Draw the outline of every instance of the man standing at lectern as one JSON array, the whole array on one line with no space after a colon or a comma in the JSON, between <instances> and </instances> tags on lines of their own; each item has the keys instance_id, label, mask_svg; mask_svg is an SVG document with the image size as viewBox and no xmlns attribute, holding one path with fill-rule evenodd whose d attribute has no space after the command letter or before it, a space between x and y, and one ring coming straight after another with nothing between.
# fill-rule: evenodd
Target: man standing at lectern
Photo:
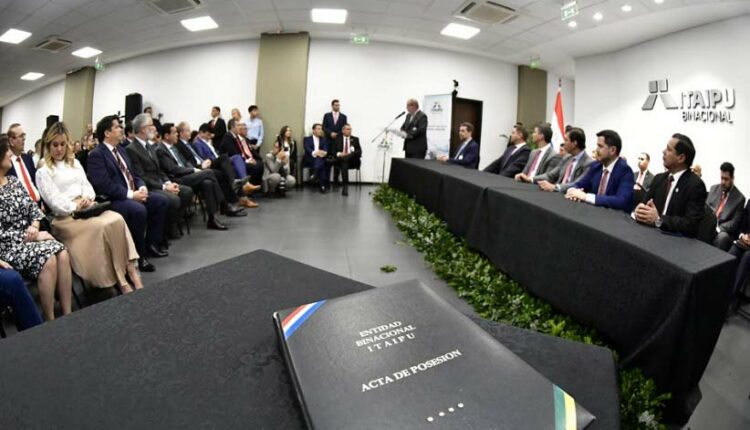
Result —
<instances>
[{"instance_id":1,"label":"man standing at lectern","mask_svg":"<svg viewBox=\"0 0 750 430\"><path fill-rule=\"evenodd\" d=\"M400 130L406 134L404 141L404 149L406 158L413 158L424 159L427 152L427 141L426 134L428 123L428 119L425 113L420 110L418 101L414 99L408 99L406 106L407 114L406 119Z\"/></svg>"}]
</instances>

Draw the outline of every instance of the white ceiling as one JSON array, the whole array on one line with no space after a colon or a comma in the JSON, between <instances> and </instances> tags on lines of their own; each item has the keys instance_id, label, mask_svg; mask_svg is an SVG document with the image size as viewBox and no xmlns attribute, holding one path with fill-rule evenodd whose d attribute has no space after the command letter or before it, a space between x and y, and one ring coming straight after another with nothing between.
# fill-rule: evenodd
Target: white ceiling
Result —
<instances>
[{"instance_id":1,"label":"white ceiling","mask_svg":"<svg viewBox=\"0 0 750 430\"><path fill-rule=\"evenodd\" d=\"M660 6L652 0L579 0L578 28L572 29L560 20L560 5L570 0L492 0L518 10L520 16L508 23L491 25L473 24L483 31L468 42L441 36L439 31L450 22L463 22L450 16L464 0L202 0L199 9L171 16L158 15L141 0L0 0L0 35L10 27L32 32L32 36L19 45L0 44L0 106L64 77L65 73L93 63L95 58L86 60L71 56L69 52L89 45L104 51L99 59L108 63L151 52L178 47L220 41L256 38L262 33L308 31L313 38L349 39L352 34L368 34L371 40L404 43L465 52L520 64L528 64L531 56L540 55L542 68L570 78L574 78L574 58L613 51L673 32L741 15L750 12L750 0L665 0ZM346 8L350 12L345 25L314 24L310 20L311 7ZM188 32L178 22L183 19L208 14L220 25L218 29L195 33ZM71 48L57 54L34 50L34 46L52 34L73 42ZM19 77L29 71L45 73L46 77L34 82L21 81ZM604 20L596 23L591 17L596 12L604 13ZM619 8L627 2L634 8L629 14Z\"/></svg>"}]
</instances>

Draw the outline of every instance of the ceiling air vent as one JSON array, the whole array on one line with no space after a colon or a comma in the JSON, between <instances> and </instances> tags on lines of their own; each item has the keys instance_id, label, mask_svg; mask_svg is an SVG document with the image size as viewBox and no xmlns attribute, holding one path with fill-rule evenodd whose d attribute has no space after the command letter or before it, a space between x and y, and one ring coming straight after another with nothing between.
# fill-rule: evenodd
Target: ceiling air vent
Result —
<instances>
[{"instance_id":1,"label":"ceiling air vent","mask_svg":"<svg viewBox=\"0 0 750 430\"><path fill-rule=\"evenodd\" d=\"M35 46L35 49L41 50L49 52L57 53L67 48L71 45L71 42L66 40L60 39L54 36L53 36L46 39Z\"/></svg>"},{"instance_id":2,"label":"ceiling air vent","mask_svg":"<svg viewBox=\"0 0 750 430\"><path fill-rule=\"evenodd\" d=\"M201 0L147 0L146 4L160 13L166 15L172 15L187 11L194 9L201 4Z\"/></svg>"},{"instance_id":3,"label":"ceiling air vent","mask_svg":"<svg viewBox=\"0 0 750 430\"><path fill-rule=\"evenodd\" d=\"M454 12L454 16L485 24L505 23L516 17L516 11L511 8L489 0L469 0L463 4Z\"/></svg>"}]
</instances>

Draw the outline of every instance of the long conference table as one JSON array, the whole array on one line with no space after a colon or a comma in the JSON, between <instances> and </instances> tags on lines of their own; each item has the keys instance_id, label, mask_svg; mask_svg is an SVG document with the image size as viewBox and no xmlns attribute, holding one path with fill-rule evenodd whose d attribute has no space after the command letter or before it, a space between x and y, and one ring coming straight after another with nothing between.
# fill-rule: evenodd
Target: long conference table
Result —
<instances>
[{"instance_id":1,"label":"long conference table","mask_svg":"<svg viewBox=\"0 0 750 430\"><path fill-rule=\"evenodd\" d=\"M656 382L659 388L672 394L666 413L667 418L676 422L686 422L700 399L699 382L719 336L727 307L727 293L734 275L736 263L731 255L696 240L662 233L656 229L638 224L625 213L566 200L558 193L541 192L535 185L519 183L510 178L427 160L393 159L389 180L390 186L407 194L447 223L449 229L487 257L500 270L509 275L532 293L578 321L597 329L620 354L622 367L639 367Z\"/></svg>"}]
</instances>

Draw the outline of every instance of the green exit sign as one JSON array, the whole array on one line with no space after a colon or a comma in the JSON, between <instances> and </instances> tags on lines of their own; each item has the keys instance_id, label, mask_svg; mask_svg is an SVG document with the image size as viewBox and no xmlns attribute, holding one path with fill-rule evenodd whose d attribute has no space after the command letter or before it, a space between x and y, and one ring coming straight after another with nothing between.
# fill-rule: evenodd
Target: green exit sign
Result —
<instances>
[{"instance_id":1,"label":"green exit sign","mask_svg":"<svg viewBox=\"0 0 750 430\"><path fill-rule=\"evenodd\" d=\"M369 44L370 41L369 36L365 35L354 35L356 36L352 36L351 41L352 44L359 45L365 45Z\"/></svg>"},{"instance_id":2,"label":"green exit sign","mask_svg":"<svg viewBox=\"0 0 750 430\"><path fill-rule=\"evenodd\" d=\"M578 15L579 11L577 1L572 1L568 3L561 6L561 19L564 21Z\"/></svg>"}]
</instances>

